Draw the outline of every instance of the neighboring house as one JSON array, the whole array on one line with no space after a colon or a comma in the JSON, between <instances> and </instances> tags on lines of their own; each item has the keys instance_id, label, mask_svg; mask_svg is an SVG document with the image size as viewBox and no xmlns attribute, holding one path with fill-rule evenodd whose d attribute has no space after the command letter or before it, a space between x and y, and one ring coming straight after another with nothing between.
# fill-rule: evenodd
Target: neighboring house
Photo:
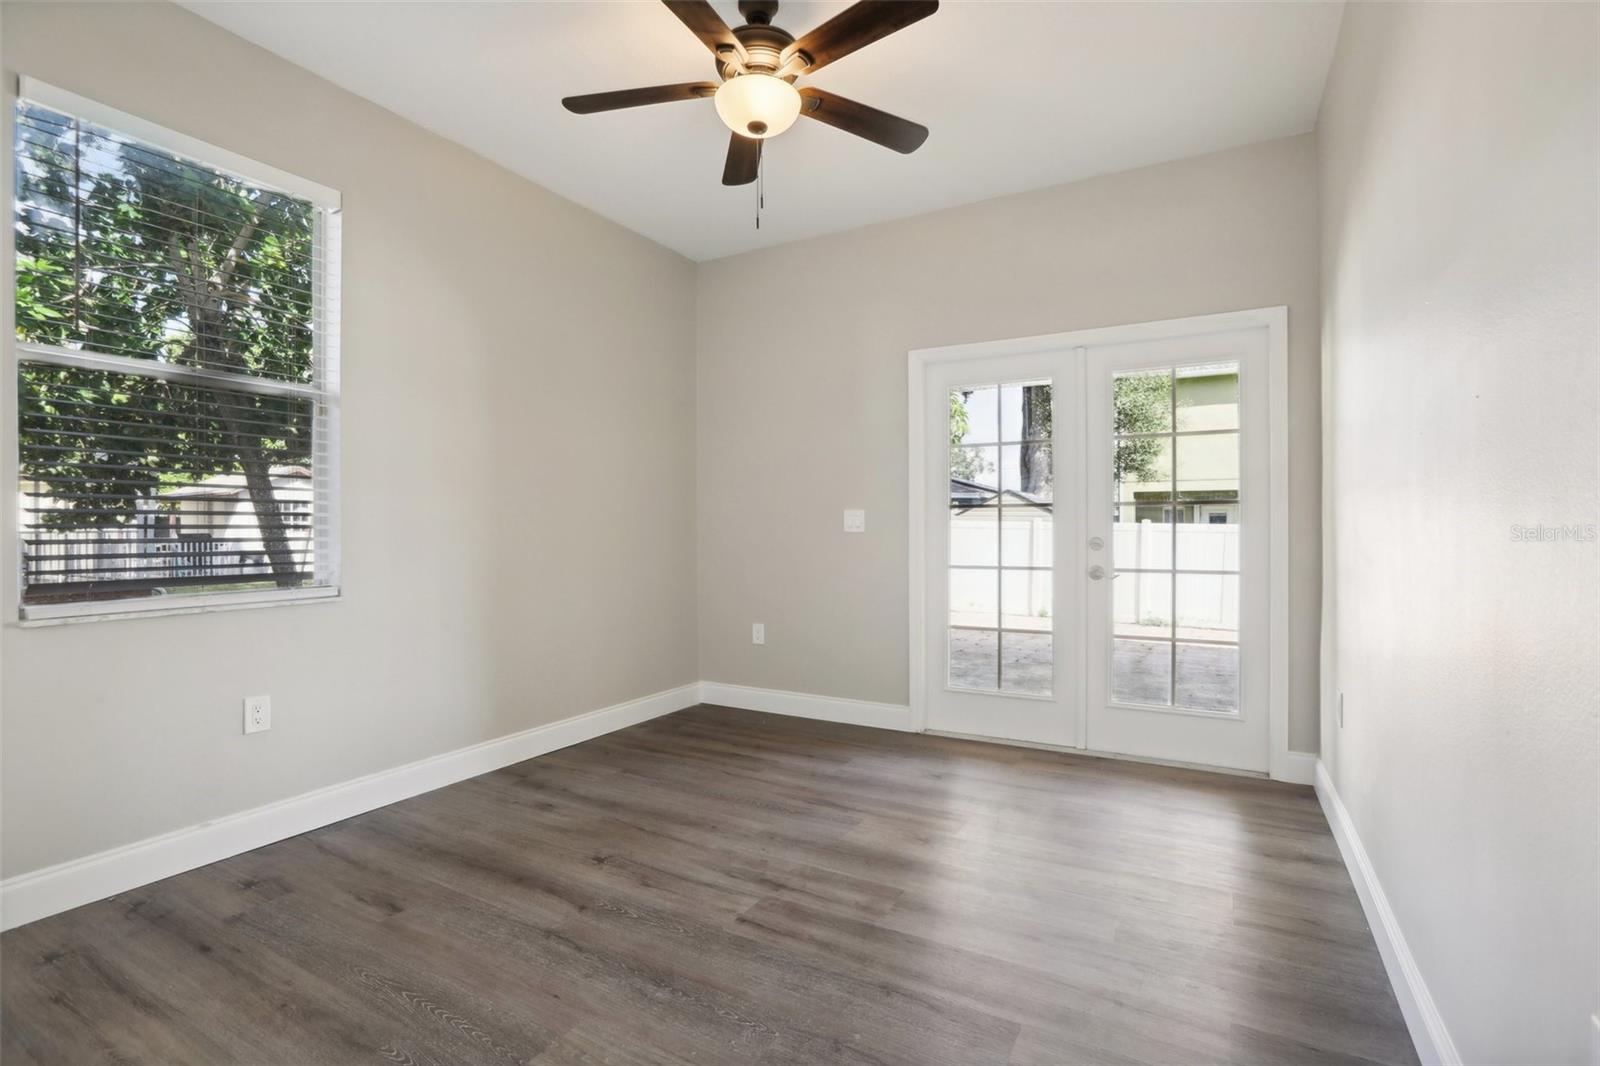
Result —
<instances>
[{"instance_id":1,"label":"neighboring house","mask_svg":"<svg viewBox=\"0 0 1600 1066\"><path fill-rule=\"evenodd\" d=\"M1178 419L1176 443L1177 457L1167 454L1148 475L1157 479L1147 482L1123 482L1116 499L1135 502L1131 514L1120 516L1122 521L1198 523L1234 526L1239 522L1238 373L1235 366L1218 366L1180 372L1175 381ZM1177 502L1171 499L1172 487L1167 480L1177 464Z\"/></svg>"}]
</instances>

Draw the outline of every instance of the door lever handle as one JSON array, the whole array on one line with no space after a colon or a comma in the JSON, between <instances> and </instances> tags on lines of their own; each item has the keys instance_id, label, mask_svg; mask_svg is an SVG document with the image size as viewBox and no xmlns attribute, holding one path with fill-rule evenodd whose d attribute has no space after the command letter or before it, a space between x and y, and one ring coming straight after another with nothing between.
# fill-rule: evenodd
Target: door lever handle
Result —
<instances>
[{"instance_id":1,"label":"door lever handle","mask_svg":"<svg viewBox=\"0 0 1600 1066\"><path fill-rule=\"evenodd\" d=\"M1103 566L1099 565L1094 565L1089 568L1088 575L1092 580L1102 580L1105 575L1105 570Z\"/></svg>"}]
</instances>

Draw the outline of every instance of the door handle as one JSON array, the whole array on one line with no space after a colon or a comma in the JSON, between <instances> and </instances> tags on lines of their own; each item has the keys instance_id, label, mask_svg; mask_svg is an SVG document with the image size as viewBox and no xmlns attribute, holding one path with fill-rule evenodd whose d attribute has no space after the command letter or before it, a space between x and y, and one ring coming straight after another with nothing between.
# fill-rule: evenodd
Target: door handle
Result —
<instances>
[{"instance_id":1,"label":"door handle","mask_svg":"<svg viewBox=\"0 0 1600 1066\"><path fill-rule=\"evenodd\" d=\"M1105 570L1103 566L1099 565L1094 565L1089 568L1088 575L1092 580L1102 580L1105 575Z\"/></svg>"}]
</instances>

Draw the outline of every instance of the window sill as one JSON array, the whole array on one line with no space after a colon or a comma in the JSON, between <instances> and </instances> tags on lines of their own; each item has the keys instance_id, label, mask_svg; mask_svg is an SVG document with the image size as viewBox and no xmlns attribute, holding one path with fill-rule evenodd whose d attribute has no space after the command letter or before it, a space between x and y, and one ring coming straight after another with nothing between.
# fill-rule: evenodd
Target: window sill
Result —
<instances>
[{"instance_id":1,"label":"window sill","mask_svg":"<svg viewBox=\"0 0 1600 1066\"><path fill-rule=\"evenodd\" d=\"M336 586L210 594L176 595L136 601L109 601L21 606L17 623L23 629L68 624L287 606L313 602L329 602L339 599L341 590Z\"/></svg>"}]
</instances>

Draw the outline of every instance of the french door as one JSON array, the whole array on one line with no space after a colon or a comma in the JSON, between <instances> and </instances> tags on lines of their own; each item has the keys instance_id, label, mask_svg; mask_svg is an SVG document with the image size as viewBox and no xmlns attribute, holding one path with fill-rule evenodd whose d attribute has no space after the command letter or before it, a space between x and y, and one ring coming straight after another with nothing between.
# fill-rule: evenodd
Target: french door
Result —
<instances>
[{"instance_id":1,"label":"french door","mask_svg":"<svg viewBox=\"0 0 1600 1066\"><path fill-rule=\"evenodd\" d=\"M930 730L1254 771L1268 769L1269 483L1266 326L1132 341L1087 344L1012 354L975 353L927 365L921 402L922 465L924 715Z\"/></svg>"},{"instance_id":2,"label":"french door","mask_svg":"<svg viewBox=\"0 0 1600 1066\"><path fill-rule=\"evenodd\" d=\"M1073 523L1079 471L1076 457L1079 375L1068 352L1049 352L939 364L929 371L924 407L927 571L927 660L933 675L926 684L928 729L1065 746L1080 745L1075 660L1082 642L1072 614L1063 615L1062 606L1073 602L1072 586L1080 555Z\"/></svg>"}]
</instances>

